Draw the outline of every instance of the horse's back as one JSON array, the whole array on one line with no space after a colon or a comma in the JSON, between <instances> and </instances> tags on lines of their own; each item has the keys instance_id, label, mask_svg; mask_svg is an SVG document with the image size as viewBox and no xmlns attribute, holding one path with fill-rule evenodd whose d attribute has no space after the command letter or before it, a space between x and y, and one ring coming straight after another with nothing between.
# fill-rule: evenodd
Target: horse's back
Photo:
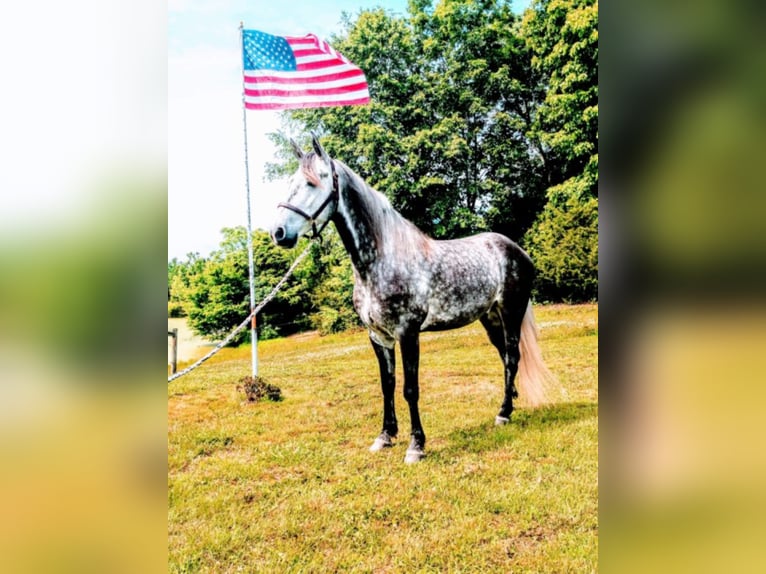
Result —
<instances>
[{"instance_id":1,"label":"horse's back","mask_svg":"<svg viewBox=\"0 0 766 574\"><path fill-rule=\"evenodd\" d=\"M509 280L514 283L526 283L519 278L526 273L531 261L519 246L503 235L489 232L460 239L432 241L429 257L431 267L427 316L422 326L422 330L438 330L454 328L471 323L482 316L506 294Z\"/></svg>"},{"instance_id":2,"label":"horse's back","mask_svg":"<svg viewBox=\"0 0 766 574\"><path fill-rule=\"evenodd\" d=\"M530 257L518 244L503 234L492 232L485 232L459 239L435 241L437 257L447 255L451 258L455 257L468 261L475 261L479 265L491 267L496 266L503 272L516 270L517 275L533 273L533 265Z\"/></svg>"}]
</instances>

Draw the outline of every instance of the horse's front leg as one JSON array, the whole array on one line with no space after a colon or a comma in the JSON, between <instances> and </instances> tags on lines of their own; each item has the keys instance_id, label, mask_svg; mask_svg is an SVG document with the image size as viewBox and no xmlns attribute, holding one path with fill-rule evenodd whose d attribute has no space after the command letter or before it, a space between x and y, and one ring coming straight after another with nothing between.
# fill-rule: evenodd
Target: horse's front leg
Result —
<instances>
[{"instance_id":1,"label":"horse's front leg","mask_svg":"<svg viewBox=\"0 0 766 574\"><path fill-rule=\"evenodd\" d=\"M404 374L404 397L409 406L411 422L411 441L405 457L405 463L413 463L422 460L425 456L425 447L426 437L421 424L418 407L419 393L418 371L419 367L419 331L402 336L400 340Z\"/></svg>"},{"instance_id":2,"label":"horse's front leg","mask_svg":"<svg viewBox=\"0 0 766 574\"><path fill-rule=\"evenodd\" d=\"M379 363L381 383L383 398L383 425L381 433L375 440L370 448L370 452L376 452L393 445L392 439L398 435L398 426L395 411L394 401L395 397L395 349L393 343L389 346L385 346L371 335L370 340Z\"/></svg>"}]
</instances>

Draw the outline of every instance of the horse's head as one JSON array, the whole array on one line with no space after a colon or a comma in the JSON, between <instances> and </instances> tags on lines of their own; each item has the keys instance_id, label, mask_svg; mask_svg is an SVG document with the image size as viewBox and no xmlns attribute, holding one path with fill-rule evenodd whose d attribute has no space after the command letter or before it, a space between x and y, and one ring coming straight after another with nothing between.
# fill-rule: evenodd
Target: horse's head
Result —
<instances>
[{"instance_id":1,"label":"horse's head","mask_svg":"<svg viewBox=\"0 0 766 574\"><path fill-rule=\"evenodd\" d=\"M311 232L313 237L317 237L329 222L337 207L338 193L337 175L332 160L322 147L317 138L312 135L313 152L304 153L294 141L290 140L294 152L299 160L299 167L290 179L286 200L278 204L277 215L271 229L271 237L276 245L289 248L294 246L300 237Z\"/></svg>"}]
</instances>

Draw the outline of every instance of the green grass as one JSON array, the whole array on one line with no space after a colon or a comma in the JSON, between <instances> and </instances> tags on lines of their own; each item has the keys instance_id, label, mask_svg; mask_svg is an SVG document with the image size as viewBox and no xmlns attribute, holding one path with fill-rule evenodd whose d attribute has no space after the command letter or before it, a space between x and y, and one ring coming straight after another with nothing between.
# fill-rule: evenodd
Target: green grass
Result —
<instances>
[{"instance_id":1,"label":"green grass","mask_svg":"<svg viewBox=\"0 0 766 574\"><path fill-rule=\"evenodd\" d=\"M544 357L566 391L566 399L538 410L518 409L507 427L494 427L494 417L502 400L502 366L480 325L421 337L421 417L428 439L426 460L414 466L402 463L409 436L409 412L401 396L401 361L397 351L397 412L401 434L394 447L372 455L367 449L381 428L382 408L376 359L363 331L325 337L305 336L264 342L259 345L260 375L283 390L283 401L249 403L237 388L238 379L250 374L250 348L227 349L195 371L169 385L168 477L169 565L170 572L597 572L598 524L597 306L539 306L536 311Z\"/></svg>"}]
</instances>

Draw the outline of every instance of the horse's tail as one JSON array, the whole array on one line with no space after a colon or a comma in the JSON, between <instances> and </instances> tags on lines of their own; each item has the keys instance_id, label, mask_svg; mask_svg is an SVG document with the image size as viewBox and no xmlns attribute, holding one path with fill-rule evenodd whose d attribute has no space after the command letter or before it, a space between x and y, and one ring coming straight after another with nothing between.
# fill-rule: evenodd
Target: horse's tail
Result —
<instances>
[{"instance_id":1,"label":"horse's tail","mask_svg":"<svg viewBox=\"0 0 766 574\"><path fill-rule=\"evenodd\" d=\"M529 406L536 407L551 401L550 393L551 387L559 385L555 377L549 370L543 360L540 348L538 344L539 331L535 321L531 301L529 302L522 322L519 347L520 355L518 383L520 394Z\"/></svg>"}]
</instances>

